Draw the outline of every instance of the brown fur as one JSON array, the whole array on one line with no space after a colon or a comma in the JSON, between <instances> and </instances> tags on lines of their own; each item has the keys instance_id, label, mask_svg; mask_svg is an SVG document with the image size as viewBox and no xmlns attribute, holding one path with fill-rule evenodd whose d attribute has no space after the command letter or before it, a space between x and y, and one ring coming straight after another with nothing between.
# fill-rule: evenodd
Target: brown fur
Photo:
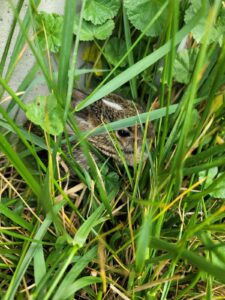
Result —
<instances>
[{"instance_id":1,"label":"brown fur","mask_svg":"<svg viewBox=\"0 0 225 300\"><path fill-rule=\"evenodd\" d=\"M129 100L125 99L118 95L111 94L94 103L75 114L78 122L78 125L82 131L87 131L108 123L133 116L143 112L143 109L138 105ZM142 143L143 134L139 125L138 125L124 129L129 136L121 136L119 131L112 133L105 132L107 133L89 137L88 141L92 143L96 148L104 154L117 160L120 160L118 153L114 145L115 135L126 160L127 164L132 166L134 164L134 160L139 161ZM81 101L87 97L88 95L78 90L74 90L73 94L72 105L73 109ZM85 161L80 153L75 153L79 150L74 150L74 155L80 157L79 162ZM148 132L148 138L153 138L153 133L151 128ZM136 142L137 148L137 154L135 159L134 157L134 146Z\"/></svg>"}]
</instances>

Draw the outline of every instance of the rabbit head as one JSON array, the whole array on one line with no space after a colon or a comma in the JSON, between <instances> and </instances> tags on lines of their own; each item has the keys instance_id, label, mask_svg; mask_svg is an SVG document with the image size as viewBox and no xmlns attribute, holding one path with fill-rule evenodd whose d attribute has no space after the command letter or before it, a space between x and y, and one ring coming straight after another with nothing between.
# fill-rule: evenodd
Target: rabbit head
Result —
<instances>
[{"instance_id":1,"label":"rabbit head","mask_svg":"<svg viewBox=\"0 0 225 300\"><path fill-rule=\"evenodd\" d=\"M143 109L138 105L129 100L127 100L118 95L110 94L80 111L76 113L76 117L79 128L83 131L92 130L98 126L122 119L137 115L138 114L143 112ZM108 132L98 135L88 137L88 141L92 143L95 147L104 154L116 160L120 160L117 149L115 145L119 145L120 150L122 151L127 164L131 166L134 166L134 161L139 162L141 153L142 142L143 134L140 125L136 125L131 127L118 130L112 133ZM82 100L88 96L79 90L74 90L72 97L73 97L72 102L73 109ZM148 137L152 139L152 131L150 127L148 131Z\"/></svg>"}]
</instances>

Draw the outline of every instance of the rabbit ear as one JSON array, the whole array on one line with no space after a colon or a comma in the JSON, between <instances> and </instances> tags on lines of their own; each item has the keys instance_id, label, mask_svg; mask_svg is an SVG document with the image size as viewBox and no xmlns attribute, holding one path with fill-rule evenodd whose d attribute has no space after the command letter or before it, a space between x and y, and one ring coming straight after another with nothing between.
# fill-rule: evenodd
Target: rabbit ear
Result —
<instances>
[{"instance_id":1,"label":"rabbit ear","mask_svg":"<svg viewBox=\"0 0 225 300\"><path fill-rule=\"evenodd\" d=\"M118 95L114 94L108 94L110 95L106 95L108 96L102 99L102 101L103 105L107 107L109 109L115 110L116 111L120 111L124 110L124 108L122 104L123 104L124 100L123 98Z\"/></svg>"},{"instance_id":2,"label":"rabbit ear","mask_svg":"<svg viewBox=\"0 0 225 300\"><path fill-rule=\"evenodd\" d=\"M72 99L71 104L73 109L75 108L78 103L85 99L88 95L81 91L77 89L74 89L72 95Z\"/></svg>"}]
</instances>

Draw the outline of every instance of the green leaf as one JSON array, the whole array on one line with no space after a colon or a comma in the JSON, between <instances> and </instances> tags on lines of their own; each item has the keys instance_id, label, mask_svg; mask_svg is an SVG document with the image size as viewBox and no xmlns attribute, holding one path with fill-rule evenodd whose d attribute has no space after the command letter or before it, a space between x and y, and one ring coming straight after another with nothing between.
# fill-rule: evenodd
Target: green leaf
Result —
<instances>
[{"instance_id":1,"label":"green leaf","mask_svg":"<svg viewBox=\"0 0 225 300\"><path fill-rule=\"evenodd\" d=\"M111 171L110 172L108 167L105 163L101 168L101 170L102 178L103 178L106 190L110 202L115 198L119 190L120 186L120 178L116 172Z\"/></svg>"},{"instance_id":2,"label":"green leaf","mask_svg":"<svg viewBox=\"0 0 225 300\"><path fill-rule=\"evenodd\" d=\"M44 96L39 96L35 98L35 100L27 105L27 110L26 114L27 118L35 124L40 126L41 128L49 133L54 135L58 135L63 132L63 124L62 120L63 120L62 112L60 108L57 103L55 96L51 94L52 95Z\"/></svg>"},{"instance_id":3,"label":"green leaf","mask_svg":"<svg viewBox=\"0 0 225 300\"><path fill-rule=\"evenodd\" d=\"M104 51L104 54L108 62L114 66L119 62L121 58L125 55L126 51L126 45L125 41L120 39L116 37L112 37L107 44ZM122 67L126 66L127 64L127 60L125 60L119 65Z\"/></svg>"},{"instance_id":4,"label":"green leaf","mask_svg":"<svg viewBox=\"0 0 225 300\"><path fill-rule=\"evenodd\" d=\"M100 205L88 218L80 227L77 232L74 238L74 244L79 246L80 248L83 247L90 232L96 225L102 222L101 216L102 216L104 209L103 205Z\"/></svg>"},{"instance_id":5,"label":"green leaf","mask_svg":"<svg viewBox=\"0 0 225 300\"><path fill-rule=\"evenodd\" d=\"M109 19L112 19L117 13L120 7L121 1L119 0L87 0L86 2L84 11L83 16L86 21L90 21L94 24L97 25L102 24Z\"/></svg>"},{"instance_id":6,"label":"green leaf","mask_svg":"<svg viewBox=\"0 0 225 300\"><path fill-rule=\"evenodd\" d=\"M109 20L104 23L105 24L99 25L95 25L90 22L84 21L83 19L82 24L82 25L80 33L80 40L83 41L90 41L95 39L104 40L110 36L111 35L115 25L113 21L114 20ZM78 27L79 21L77 18L74 25L74 34L77 34Z\"/></svg>"},{"instance_id":7,"label":"green leaf","mask_svg":"<svg viewBox=\"0 0 225 300\"><path fill-rule=\"evenodd\" d=\"M217 178L219 177L223 174L221 173L218 174L218 167L214 167L212 168L211 168L207 171L205 171L199 172L199 178L200 180L207 176L207 178L205 182L205 189L207 189L213 182L216 176ZM220 198L225 199L225 184L223 180L222 182L218 183L211 193L208 194L214 198Z\"/></svg>"},{"instance_id":8,"label":"green leaf","mask_svg":"<svg viewBox=\"0 0 225 300\"><path fill-rule=\"evenodd\" d=\"M188 9L186 10L184 19L186 24L190 19L192 19L196 12L200 9L205 12L203 16L200 19L198 24L191 31L195 40L199 43L201 43L206 29L206 25L208 14L210 10L210 5L209 0L200 1L198 0L190 0L190 5ZM207 44L218 41L218 42L222 43L223 35L225 32L225 8L224 8L221 3L221 10L218 17L215 25L212 29L210 34L207 40Z\"/></svg>"},{"instance_id":9,"label":"green leaf","mask_svg":"<svg viewBox=\"0 0 225 300\"><path fill-rule=\"evenodd\" d=\"M164 3L164 0L148 0L150 1L142 0L124 0L124 5L127 11L127 14L128 18L135 28L136 28L141 31L143 31L147 25L152 19ZM146 33L147 36L157 36L165 29L165 25L167 22L167 13L165 10L158 19L153 25Z\"/></svg>"},{"instance_id":10,"label":"green leaf","mask_svg":"<svg viewBox=\"0 0 225 300\"><path fill-rule=\"evenodd\" d=\"M51 51L49 52L58 53L61 45L61 39L63 24L63 17L57 14L50 14L43 12L37 15L36 21L37 23L37 27L36 29L38 34L38 38L40 45L43 50L49 49ZM46 38L47 36L47 40L46 42Z\"/></svg>"},{"instance_id":11,"label":"green leaf","mask_svg":"<svg viewBox=\"0 0 225 300\"><path fill-rule=\"evenodd\" d=\"M174 62L173 71L173 75L176 81L181 83L188 84L190 81L194 69L198 51L197 49L185 49L177 53L177 56Z\"/></svg>"},{"instance_id":12,"label":"green leaf","mask_svg":"<svg viewBox=\"0 0 225 300\"><path fill-rule=\"evenodd\" d=\"M225 199L225 185L224 181L223 181L219 183L211 193L209 193L211 197L212 196L214 198L218 198ZM219 177L223 174L219 173L218 176Z\"/></svg>"},{"instance_id":13,"label":"green leaf","mask_svg":"<svg viewBox=\"0 0 225 300\"><path fill-rule=\"evenodd\" d=\"M205 182L206 185L210 185L212 182L212 181L216 176L218 172L218 167L215 167L211 168L207 171L205 171L199 172L199 180L201 180L205 178L207 175L207 178Z\"/></svg>"},{"instance_id":14,"label":"green leaf","mask_svg":"<svg viewBox=\"0 0 225 300\"><path fill-rule=\"evenodd\" d=\"M151 222L149 222L149 216L145 217L142 225L140 229L140 230L137 242L136 264L137 269L141 272L143 268L146 260L148 256L148 251L150 238L151 228L152 230Z\"/></svg>"}]
</instances>

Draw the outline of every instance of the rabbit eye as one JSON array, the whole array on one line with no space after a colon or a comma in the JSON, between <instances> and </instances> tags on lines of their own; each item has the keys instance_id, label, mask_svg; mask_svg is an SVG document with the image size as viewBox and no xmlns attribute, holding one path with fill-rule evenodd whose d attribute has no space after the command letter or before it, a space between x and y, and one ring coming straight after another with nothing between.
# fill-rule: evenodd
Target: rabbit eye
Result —
<instances>
[{"instance_id":1,"label":"rabbit eye","mask_svg":"<svg viewBox=\"0 0 225 300\"><path fill-rule=\"evenodd\" d=\"M125 129L121 130L118 130L118 135L121 137L126 137L130 136L130 132L127 130L123 130Z\"/></svg>"}]
</instances>

